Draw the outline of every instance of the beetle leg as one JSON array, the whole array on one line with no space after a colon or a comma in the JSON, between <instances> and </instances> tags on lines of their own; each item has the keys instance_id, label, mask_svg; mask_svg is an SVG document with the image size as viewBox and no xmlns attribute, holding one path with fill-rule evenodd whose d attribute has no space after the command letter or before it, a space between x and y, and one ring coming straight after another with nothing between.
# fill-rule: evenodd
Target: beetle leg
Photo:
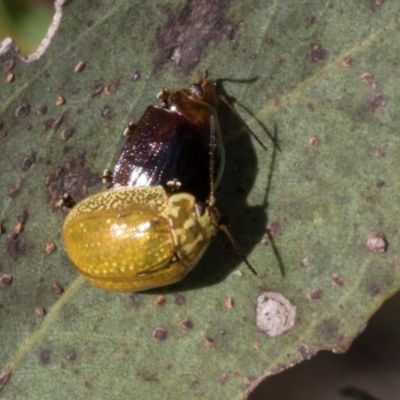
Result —
<instances>
[{"instance_id":1,"label":"beetle leg","mask_svg":"<svg viewBox=\"0 0 400 400\"><path fill-rule=\"evenodd\" d=\"M258 136L251 130L247 124L236 110L229 102L226 98L226 97L222 95L218 95L219 99L225 103L244 126L251 136L253 136L255 139L265 151L267 148ZM259 121L253 114L252 116L257 120L255 121L259 122ZM240 104L242 108L243 106L242 105ZM246 107L245 110L247 111Z\"/></svg>"},{"instance_id":2,"label":"beetle leg","mask_svg":"<svg viewBox=\"0 0 400 400\"><path fill-rule=\"evenodd\" d=\"M125 128L124 132L123 133L124 136L130 136L134 131L136 127L136 126L133 122L129 122Z\"/></svg>"},{"instance_id":3,"label":"beetle leg","mask_svg":"<svg viewBox=\"0 0 400 400\"><path fill-rule=\"evenodd\" d=\"M166 105L168 100L168 98L170 94L169 90L165 89L167 88L162 88L160 92L157 94L157 98L161 100L163 103L163 105Z\"/></svg>"},{"instance_id":4,"label":"beetle leg","mask_svg":"<svg viewBox=\"0 0 400 400\"><path fill-rule=\"evenodd\" d=\"M103 171L102 178L101 176L103 184L110 183L112 180L112 171L108 170L110 169L106 169Z\"/></svg>"},{"instance_id":5,"label":"beetle leg","mask_svg":"<svg viewBox=\"0 0 400 400\"><path fill-rule=\"evenodd\" d=\"M57 202L57 206L61 208L66 207L64 208L70 209L76 204L72 198L68 193L64 193L60 200Z\"/></svg>"}]
</instances>

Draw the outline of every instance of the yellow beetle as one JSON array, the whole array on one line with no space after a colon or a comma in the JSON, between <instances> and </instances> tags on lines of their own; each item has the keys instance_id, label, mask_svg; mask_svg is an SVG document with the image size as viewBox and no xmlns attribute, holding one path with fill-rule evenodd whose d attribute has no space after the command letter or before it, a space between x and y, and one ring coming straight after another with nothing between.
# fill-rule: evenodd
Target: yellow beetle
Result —
<instances>
[{"instance_id":1,"label":"yellow beetle","mask_svg":"<svg viewBox=\"0 0 400 400\"><path fill-rule=\"evenodd\" d=\"M179 193L169 196L160 185L150 187L124 187L96 194L85 199L72 209L65 221L63 231L65 246L71 260L79 271L92 283L101 288L114 291L139 291L170 284L181 280L195 266L206 250L211 239L218 229L218 213L215 207L209 206L200 211L193 196L187 193Z\"/></svg>"}]
</instances>

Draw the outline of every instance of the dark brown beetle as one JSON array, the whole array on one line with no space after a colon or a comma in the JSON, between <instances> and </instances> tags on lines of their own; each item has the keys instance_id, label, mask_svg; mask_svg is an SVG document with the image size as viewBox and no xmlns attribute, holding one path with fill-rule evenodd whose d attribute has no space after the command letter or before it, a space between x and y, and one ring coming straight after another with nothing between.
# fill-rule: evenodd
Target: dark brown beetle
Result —
<instances>
[{"instance_id":1,"label":"dark brown beetle","mask_svg":"<svg viewBox=\"0 0 400 400\"><path fill-rule=\"evenodd\" d=\"M215 89L215 84L204 76L188 89L178 89L170 92L164 88L158 96L163 102L163 106L153 105L148 107L136 126L132 130L117 162L111 180L111 188L125 186L132 187L161 185L168 193L179 192L191 193L200 202L206 202L210 193L210 145L211 119L215 123L216 143L214 175L215 186L219 182L224 166L224 152L216 110L219 101Z\"/></svg>"}]
</instances>

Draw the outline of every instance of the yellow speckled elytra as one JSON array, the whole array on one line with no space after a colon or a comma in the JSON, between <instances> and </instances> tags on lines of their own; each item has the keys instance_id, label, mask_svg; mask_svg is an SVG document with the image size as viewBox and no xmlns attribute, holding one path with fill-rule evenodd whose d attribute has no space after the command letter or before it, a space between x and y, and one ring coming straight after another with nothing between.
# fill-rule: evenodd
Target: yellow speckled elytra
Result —
<instances>
[{"instance_id":1,"label":"yellow speckled elytra","mask_svg":"<svg viewBox=\"0 0 400 400\"><path fill-rule=\"evenodd\" d=\"M207 248L212 237L218 230L218 215L215 207L209 206L200 214L194 197L187 193L180 193L168 196L161 186L151 187L125 187L95 194L85 199L72 209L65 221L63 231L65 246L71 260L79 271L92 283L101 288L113 291L139 291L170 284L181 280L196 264Z\"/></svg>"}]
</instances>

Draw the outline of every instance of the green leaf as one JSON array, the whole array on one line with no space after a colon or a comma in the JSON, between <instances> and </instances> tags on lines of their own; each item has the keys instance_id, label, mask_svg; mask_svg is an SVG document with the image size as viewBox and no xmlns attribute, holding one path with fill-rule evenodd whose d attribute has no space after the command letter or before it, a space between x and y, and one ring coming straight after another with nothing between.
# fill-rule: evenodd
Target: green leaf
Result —
<instances>
[{"instance_id":1,"label":"green leaf","mask_svg":"<svg viewBox=\"0 0 400 400\"><path fill-rule=\"evenodd\" d=\"M398 168L400 160L400 137L398 133L399 76L398 71L400 48L398 8L394 2L346 2L292 1L278 2L202 1L174 2L93 0L89 2L69 2L63 6L61 22L45 53L29 64L17 57L13 49L0 56L3 69L0 87L0 177L2 233L0 237L0 336L0 382L2 398L128 398L145 399L207 398L242 399L260 379L280 371L324 349L345 351L381 303L399 289L399 232L397 218L400 212ZM216 198L220 212L230 215L230 229L259 275L253 276L220 233L194 271L182 283L146 293L118 294L101 291L79 278L64 250L61 233L64 214L55 204L65 192L76 200L104 188L99 181L104 168L112 168L123 143L122 133L129 120L137 121L162 87L186 87L207 69L213 79L225 79L219 89L244 107L235 106L252 131L269 148L265 151L224 103L219 116L226 144L227 166ZM295 306L294 325L278 337L268 337L256 324L257 299L265 292L278 292L290 302L277 309L285 320L287 307ZM167 298L163 306L154 305L161 293ZM83 70L74 72L79 62L84 62ZM56 106L60 95L65 103ZM46 247L54 242L56 251Z\"/></svg>"}]
</instances>

